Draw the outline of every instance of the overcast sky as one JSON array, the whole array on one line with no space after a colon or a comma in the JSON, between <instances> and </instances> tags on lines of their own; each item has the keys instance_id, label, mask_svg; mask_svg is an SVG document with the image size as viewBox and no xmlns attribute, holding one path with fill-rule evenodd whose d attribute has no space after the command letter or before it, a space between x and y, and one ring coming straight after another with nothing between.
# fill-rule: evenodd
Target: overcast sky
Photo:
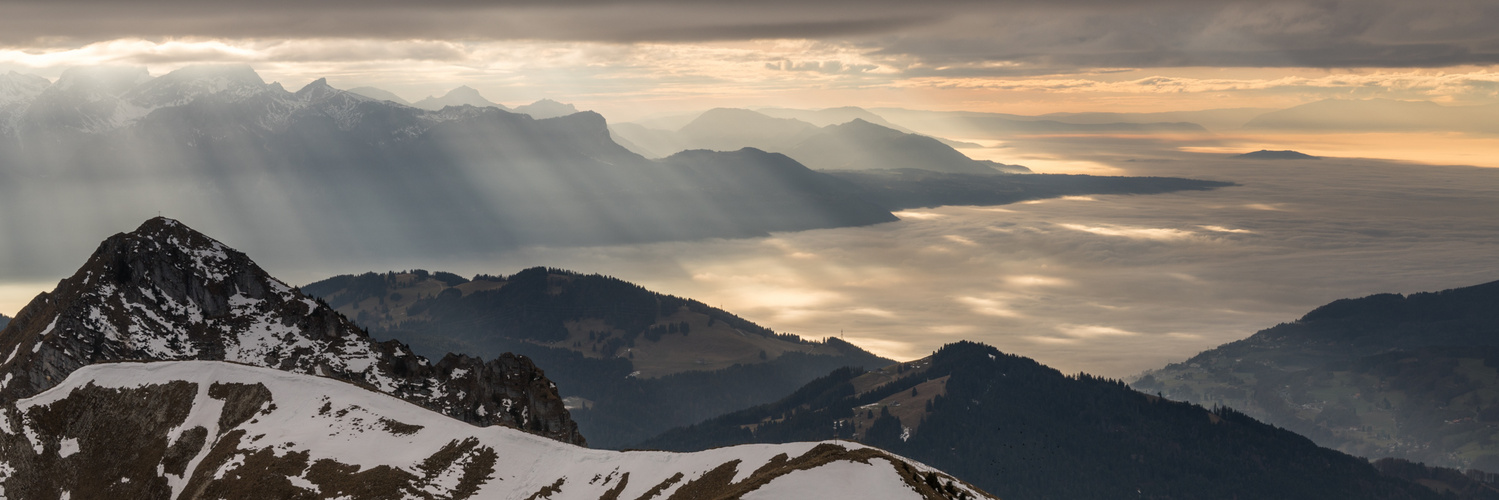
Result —
<instances>
[{"instance_id":1,"label":"overcast sky","mask_svg":"<svg viewBox=\"0 0 1499 500\"><path fill-rule=\"evenodd\" d=\"M1107 1L686 1L289 1L242 2L169 0L145 1L64 0L0 2L0 67L51 76L67 65L109 63L147 65L157 74L191 62L249 62L269 78L295 88L322 75L341 88L375 84L414 100L467 83L499 102L520 103L548 96L628 115L715 105L917 105L928 108L1040 111L1185 109L1257 105L1280 107L1332 96L1387 97L1467 104L1498 101L1499 1L1453 0L1436 3L1383 0L1268 2L1157 0Z\"/></svg>"}]
</instances>

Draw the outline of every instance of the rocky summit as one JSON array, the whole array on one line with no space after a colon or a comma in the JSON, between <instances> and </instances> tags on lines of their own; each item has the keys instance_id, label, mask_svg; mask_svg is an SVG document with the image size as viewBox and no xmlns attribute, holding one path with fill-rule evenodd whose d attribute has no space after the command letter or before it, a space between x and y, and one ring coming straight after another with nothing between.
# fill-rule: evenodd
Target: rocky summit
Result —
<instances>
[{"instance_id":1,"label":"rocky summit","mask_svg":"<svg viewBox=\"0 0 1499 500\"><path fill-rule=\"evenodd\" d=\"M528 358L506 354L489 361L451 353L433 364L396 341L377 342L359 327L324 304L268 275L247 256L174 220L159 217L146 222L133 232L114 235L103 242L80 270L25 306L0 334L0 404L10 404L54 387L77 369L98 363L129 361L217 360L332 378L384 393L473 424L509 426L567 443L584 444L554 385Z\"/></svg>"}]
</instances>

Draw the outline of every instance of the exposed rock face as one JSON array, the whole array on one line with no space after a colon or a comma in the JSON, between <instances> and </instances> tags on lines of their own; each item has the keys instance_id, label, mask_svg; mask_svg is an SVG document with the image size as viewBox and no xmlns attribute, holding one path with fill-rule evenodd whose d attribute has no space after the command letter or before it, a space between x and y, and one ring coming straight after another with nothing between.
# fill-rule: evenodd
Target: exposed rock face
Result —
<instances>
[{"instance_id":1,"label":"exposed rock face","mask_svg":"<svg viewBox=\"0 0 1499 500\"><path fill-rule=\"evenodd\" d=\"M221 360L346 380L478 425L502 424L569 443L584 443L553 385L528 358L505 354L491 361L451 354L433 365L398 342L377 342L343 316L265 273L248 257L171 219L155 218L131 233L118 234L105 241L82 268L51 292L38 295L0 334L0 405L34 395L52 387L82 366L110 361Z\"/></svg>"}]
</instances>

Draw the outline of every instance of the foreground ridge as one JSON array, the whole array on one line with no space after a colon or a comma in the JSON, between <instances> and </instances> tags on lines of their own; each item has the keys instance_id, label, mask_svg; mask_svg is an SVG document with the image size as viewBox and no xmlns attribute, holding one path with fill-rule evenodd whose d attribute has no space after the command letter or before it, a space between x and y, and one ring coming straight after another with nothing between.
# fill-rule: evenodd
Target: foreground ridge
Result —
<instances>
[{"instance_id":1,"label":"foreground ridge","mask_svg":"<svg viewBox=\"0 0 1499 500\"><path fill-rule=\"evenodd\" d=\"M333 379L223 362L183 361L144 363L112 363L84 367L48 391L0 409L0 494L32 498L419 498L657 498L661 499L780 498L967 499L992 497L941 472L881 450L844 442L738 446L685 454L651 451L621 452L591 450L500 427L478 428L445 418L408 403Z\"/></svg>"}]
</instances>

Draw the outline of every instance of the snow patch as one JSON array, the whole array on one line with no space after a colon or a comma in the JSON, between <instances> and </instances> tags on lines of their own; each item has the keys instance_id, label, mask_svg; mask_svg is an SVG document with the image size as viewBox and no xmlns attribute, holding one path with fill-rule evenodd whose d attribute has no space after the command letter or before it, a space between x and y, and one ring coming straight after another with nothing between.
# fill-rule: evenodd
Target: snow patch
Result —
<instances>
[{"instance_id":1,"label":"snow patch","mask_svg":"<svg viewBox=\"0 0 1499 500\"><path fill-rule=\"evenodd\" d=\"M877 500L919 500L923 497L901 480L893 465L885 460L870 460L868 464L846 461L834 462L810 469L794 471L771 481L763 486L744 495L742 500L767 500L853 498Z\"/></svg>"},{"instance_id":2,"label":"snow patch","mask_svg":"<svg viewBox=\"0 0 1499 500\"><path fill-rule=\"evenodd\" d=\"M80 448L78 439L74 438L65 438L60 441L59 456L62 458L66 458L78 452Z\"/></svg>"}]
</instances>

